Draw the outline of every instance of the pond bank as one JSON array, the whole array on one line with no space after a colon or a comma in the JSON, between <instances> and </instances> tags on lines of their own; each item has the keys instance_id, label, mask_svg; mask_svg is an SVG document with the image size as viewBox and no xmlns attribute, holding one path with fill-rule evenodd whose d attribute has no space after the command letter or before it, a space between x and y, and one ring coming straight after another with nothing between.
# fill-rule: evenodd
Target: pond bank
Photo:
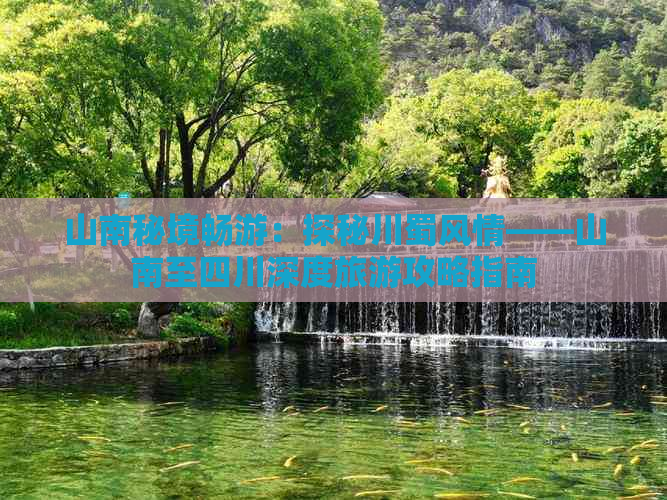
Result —
<instances>
[{"instance_id":1,"label":"pond bank","mask_svg":"<svg viewBox=\"0 0 667 500\"><path fill-rule=\"evenodd\" d=\"M164 358L197 354L216 350L218 346L217 340L212 337L197 337L174 340L102 345L74 347L58 347L41 349L21 350L0 350L0 372L15 370L41 369L97 365L131 360Z\"/></svg>"}]
</instances>

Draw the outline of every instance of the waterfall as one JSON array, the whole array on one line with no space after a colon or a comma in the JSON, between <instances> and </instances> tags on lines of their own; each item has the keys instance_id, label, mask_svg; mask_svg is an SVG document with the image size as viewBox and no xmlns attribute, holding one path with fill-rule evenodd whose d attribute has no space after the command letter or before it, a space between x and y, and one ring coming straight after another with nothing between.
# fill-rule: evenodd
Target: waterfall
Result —
<instances>
[{"instance_id":1,"label":"waterfall","mask_svg":"<svg viewBox=\"0 0 667 500\"><path fill-rule=\"evenodd\" d=\"M297 308L295 303L265 303L259 304L256 314L257 331L270 333L293 332L317 333L411 335L424 334L440 336L505 336L539 338L567 338L667 340L667 330L662 320L667 311L667 304L649 303L442 303L311 303L304 308Z\"/></svg>"},{"instance_id":2,"label":"waterfall","mask_svg":"<svg viewBox=\"0 0 667 500\"><path fill-rule=\"evenodd\" d=\"M662 320L667 314L667 303L638 302L639 296L637 291L648 285L651 297L660 296L667 288L667 251L656 237L664 233L647 231L647 221L641 205L636 209L625 210L625 215L618 216L610 211L608 233L614 236L605 252L594 252L591 246L571 252L572 237L565 235L535 240L532 248L521 254L527 257L539 257L548 253L550 258L538 258L535 274L553 281L555 290L564 290L553 302L541 302L544 297L533 296L533 301L519 302L492 302L485 288L480 302L443 302L438 299L440 291L436 285L429 293L428 302L419 302L404 288L398 297L393 291L385 290L386 300L371 302L345 302L348 290L337 290L339 302L333 303L278 303L271 300L271 291L267 289L265 301L258 306L257 330L267 332L282 332L333 333L341 335L368 334L390 338L398 336L423 336L510 337L540 339L568 339L575 341L582 339L667 340L667 327ZM539 229L576 227L577 212L568 211L558 218L535 215L535 226ZM610 295L603 295L601 291L616 291L615 297L623 296L629 302L605 302ZM586 302L561 302L576 293L577 298ZM587 277L580 282L565 281L565 277ZM413 254L428 253L429 249L413 248ZM473 256L475 249L464 250ZM512 298L509 291L504 297ZM363 289L362 294L371 293Z\"/></svg>"}]
</instances>

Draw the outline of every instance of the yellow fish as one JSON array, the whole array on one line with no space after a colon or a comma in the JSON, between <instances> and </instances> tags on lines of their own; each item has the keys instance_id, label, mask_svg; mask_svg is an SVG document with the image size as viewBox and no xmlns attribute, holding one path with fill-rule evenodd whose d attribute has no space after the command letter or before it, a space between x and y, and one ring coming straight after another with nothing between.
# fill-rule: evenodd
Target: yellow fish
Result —
<instances>
[{"instance_id":1,"label":"yellow fish","mask_svg":"<svg viewBox=\"0 0 667 500\"><path fill-rule=\"evenodd\" d=\"M536 499L537 497L525 494L520 493L508 492L498 491L499 494L518 498L529 499Z\"/></svg>"},{"instance_id":2,"label":"yellow fish","mask_svg":"<svg viewBox=\"0 0 667 500\"><path fill-rule=\"evenodd\" d=\"M375 409L371 411L374 413L381 412L387 409L388 407L388 405L382 405L378 407Z\"/></svg>"},{"instance_id":3,"label":"yellow fish","mask_svg":"<svg viewBox=\"0 0 667 500\"><path fill-rule=\"evenodd\" d=\"M283 465L284 467L288 468L292 466L294 461L297 457L297 455L293 455L295 456L289 456L291 457L287 458Z\"/></svg>"},{"instance_id":4,"label":"yellow fish","mask_svg":"<svg viewBox=\"0 0 667 500\"><path fill-rule=\"evenodd\" d=\"M402 490L375 490L371 491L362 491L355 494L355 497L360 497L381 496L388 495L396 493L398 493Z\"/></svg>"},{"instance_id":5,"label":"yellow fish","mask_svg":"<svg viewBox=\"0 0 667 500\"><path fill-rule=\"evenodd\" d=\"M387 475L352 475L350 476L346 476L341 478L341 479L346 481L351 480L386 480L391 478Z\"/></svg>"},{"instance_id":6,"label":"yellow fish","mask_svg":"<svg viewBox=\"0 0 667 500\"><path fill-rule=\"evenodd\" d=\"M325 411L331 408L328 406L323 406L318 408L314 410L313 409L313 413L317 413Z\"/></svg>"},{"instance_id":7,"label":"yellow fish","mask_svg":"<svg viewBox=\"0 0 667 500\"><path fill-rule=\"evenodd\" d=\"M168 467L159 470L162 474L163 473L195 465L202 463L199 461L187 461L189 462L185 462Z\"/></svg>"},{"instance_id":8,"label":"yellow fish","mask_svg":"<svg viewBox=\"0 0 667 500\"><path fill-rule=\"evenodd\" d=\"M635 456L630 460L630 464L633 465L637 465L641 462L641 458L638 454L637 456Z\"/></svg>"},{"instance_id":9,"label":"yellow fish","mask_svg":"<svg viewBox=\"0 0 667 500\"><path fill-rule=\"evenodd\" d=\"M629 449L629 453L637 449L656 448L657 446L657 440L653 439L651 439L638 444L634 446Z\"/></svg>"},{"instance_id":10,"label":"yellow fish","mask_svg":"<svg viewBox=\"0 0 667 500\"><path fill-rule=\"evenodd\" d=\"M281 411L284 413L289 411L293 411L297 409L296 408L295 406L287 406Z\"/></svg>"},{"instance_id":11,"label":"yellow fish","mask_svg":"<svg viewBox=\"0 0 667 500\"><path fill-rule=\"evenodd\" d=\"M525 406L510 404L505 405L509 408L526 411L532 410L532 408Z\"/></svg>"},{"instance_id":12,"label":"yellow fish","mask_svg":"<svg viewBox=\"0 0 667 500\"><path fill-rule=\"evenodd\" d=\"M241 481L241 484L249 484L258 482L271 481L279 480L282 478L279 476L267 476L265 477L260 477L252 479Z\"/></svg>"},{"instance_id":13,"label":"yellow fish","mask_svg":"<svg viewBox=\"0 0 667 500\"><path fill-rule=\"evenodd\" d=\"M459 423L460 422L468 424L472 424L473 423L469 421L462 417L455 417L455 421L456 419Z\"/></svg>"},{"instance_id":14,"label":"yellow fish","mask_svg":"<svg viewBox=\"0 0 667 500\"><path fill-rule=\"evenodd\" d=\"M180 450L185 449L191 448L194 446L191 444L184 444L165 450L165 453L169 453Z\"/></svg>"},{"instance_id":15,"label":"yellow fish","mask_svg":"<svg viewBox=\"0 0 667 500\"><path fill-rule=\"evenodd\" d=\"M428 463L436 461L436 459L413 459L415 460L410 460L405 462L405 464L417 464Z\"/></svg>"},{"instance_id":16,"label":"yellow fish","mask_svg":"<svg viewBox=\"0 0 667 500\"><path fill-rule=\"evenodd\" d=\"M419 467L415 469L417 472L434 473L447 474L445 475L453 476L454 474L450 471L443 468L427 467Z\"/></svg>"},{"instance_id":17,"label":"yellow fish","mask_svg":"<svg viewBox=\"0 0 667 500\"><path fill-rule=\"evenodd\" d=\"M579 457L577 453L572 453L571 456L573 462L579 462Z\"/></svg>"},{"instance_id":18,"label":"yellow fish","mask_svg":"<svg viewBox=\"0 0 667 500\"><path fill-rule=\"evenodd\" d=\"M597 405L595 405L590 408L594 409L603 409L611 407L613 404L612 402L608 402L603 404Z\"/></svg>"},{"instance_id":19,"label":"yellow fish","mask_svg":"<svg viewBox=\"0 0 667 500\"><path fill-rule=\"evenodd\" d=\"M502 484L514 484L518 483L537 482L544 482L544 481L538 478L530 477L518 477L511 480L505 482Z\"/></svg>"},{"instance_id":20,"label":"yellow fish","mask_svg":"<svg viewBox=\"0 0 667 500\"><path fill-rule=\"evenodd\" d=\"M617 464L614 469L613 476L616 479L620 477L622 475L623 471L623 465L621 464Z\"/></svg>"},{"instance_id":21,"label":"yellow fish","mask_svg":"<svg viewBox=\"0 0 667 500\"><path fill-rule=\"evenodd\" d=\"M667 401L657 401L653 400L655 401L651 401L651 404L656 405L663 405L667 406Z\"/></svg>"},{"instance_id":22,"label":"yellow fish","mask_svg":"<svg viewBox=\"0 0 667 500\"><path fill-rule=\"evenodd\" d=\"M519 424L519 428L523 428L528 426L530 425L530 421L525 421Z\"/></svg>"},{"instance_id":23,"label":"yellow fish","mask_svg":"<svg viewBox=\"0 0 667 500\"><path fill-rule=\"evenodd\" d=\"M620 412L622 413L617 413L614 415L621 417L633 416L637 414L634 412Z\"/></svg>"}]
</instances>

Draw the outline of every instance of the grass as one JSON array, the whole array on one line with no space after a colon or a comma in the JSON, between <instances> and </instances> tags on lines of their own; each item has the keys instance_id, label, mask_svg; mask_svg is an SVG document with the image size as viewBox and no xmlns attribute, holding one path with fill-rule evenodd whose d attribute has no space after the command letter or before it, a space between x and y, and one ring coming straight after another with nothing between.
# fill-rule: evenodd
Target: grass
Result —
<instances>
[{"instance_id":1,"label":"grass","mask_svg":"<svg viewBox=\"0 0 667 500\"><path fill-rule=\"evenodd\" d=\"M35 349L51 347L69 347L128 342L136 340L135 330L140 307L140 303L36 303L34 312L26 303L0 303L0 349ZM202 303L182 303L172 318L170 325L162 333L162 339L171 339L202 336L213 336L223 345L229 345L231 338L242 342L252 330L255 304L249 303L229 304L206 302Z\"/></svg>"},{"instance_id":2,"label":"grass","mask_svg":"<svg viewBox=\"0 0 667 500\"><path fill-rule=\"evenodd\" d=\"M126 342L132 339L137 320L139 304L131 303L94 303L80 304L60 303L56 304L42 303L35 304L35 312L31 310L28 304L22 303L16 304L0 303L0 349L32 349L61 346L78 346Z\"/></svg>"}]
</instances>

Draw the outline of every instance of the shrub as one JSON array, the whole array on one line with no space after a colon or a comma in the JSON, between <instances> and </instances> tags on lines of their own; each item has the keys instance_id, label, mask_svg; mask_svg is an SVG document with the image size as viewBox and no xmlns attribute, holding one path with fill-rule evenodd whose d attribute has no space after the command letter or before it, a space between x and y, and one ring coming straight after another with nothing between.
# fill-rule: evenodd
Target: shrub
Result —
<instances>
[{"instance_id":1,"label":"shrub","mask_svg":"<svg viewBox=\"0 0 667 500\"><path fill-rule=\"evenodd\" d=\"M197 318L214 318L219 316L218 311L218 303L212 302L194 302L192 303L186 303L182 305L183 312L188 313Z\"/></svg>"},{"instance_id":2,"label":"shrub","mask_svg":"<svg viewBox=\"0 0 667 500\"><path fill-rule=\"evenodd\" d=\"M125 330L130 328L134 325L134 321L131 314L128 310L123 308L119 308L112 312L110 319L110 323L112 328L116 330Z\"/></svg>"},{"instance_id":3,"label":"shrub","mask_svg":"<svg viewBox=\"0 0 667 500\"><path fill-rule=\"evenodd\" d=\"M172 338L182 338L208 336L219 336L219 329L211 325L194 318L189 312L175 317L163 333L163 336L168 339Z\"/></svg>"},{"instance_id":4,"label":"shrub","mask_svg":"<svg viewBox=\"0 0 667 500\"><path fill-rule=\"evenodd\" d=\"M14 311L4 310L0 310L0 335L5 336L10 334L14 334L18 331L19 327L19 321L17 316Z\"/></svg>"},{"instance_id":5,"label":"shrub","mask_svg":"<svg viewBox=\"0 0 667 500\"><path fill-rule=\"evenodd\" d=\"M224 319L230 323L235 334L243 337L251 333L251 332L254 327L254 312L256 307L256 303L234 303L224 317Z\"/></svg>"}]
</instances>

